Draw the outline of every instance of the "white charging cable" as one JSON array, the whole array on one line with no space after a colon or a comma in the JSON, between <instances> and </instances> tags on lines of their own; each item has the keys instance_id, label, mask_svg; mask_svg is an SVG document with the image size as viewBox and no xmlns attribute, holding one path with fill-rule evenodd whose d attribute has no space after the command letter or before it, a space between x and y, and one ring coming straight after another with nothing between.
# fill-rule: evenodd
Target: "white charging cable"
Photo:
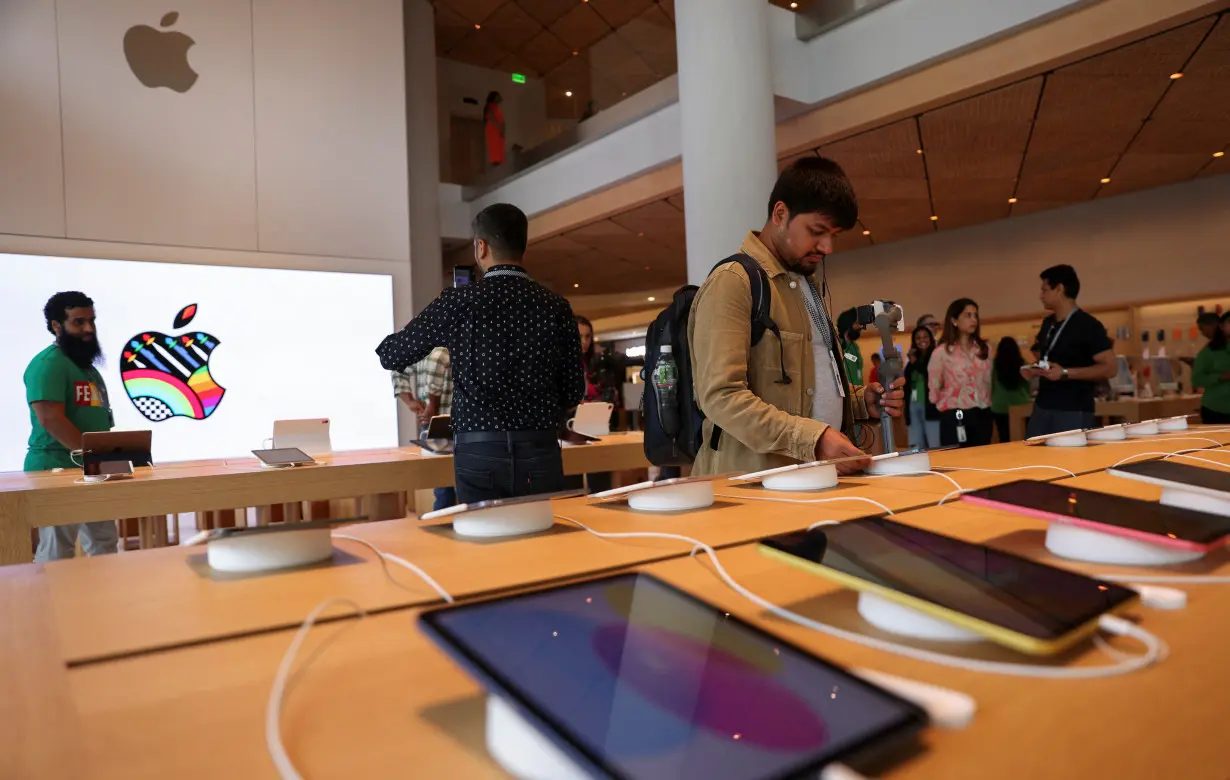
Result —
<instances>
[{"instance_id":1,"label":"white charging cable","mask_svg":"<svg viewBox=\"0 0 1230 780\"><path fill-rule=\"evenodd\" d=\"M1022 471L1042 469L1058 471L1072 477L1078 476L1076 473L1068 469L1056 466L1040 464L1032 465L1002 469L991 469L968 467L939 467L949 471L969 471L987 473L1008 473Z\"/></svg>"},{"instance_id":2,"label":"white charging cable","mask_svg":"<svg viewBox=\"0 0 1230 780\"><path fill-rule=\"evenodd\" d=\"M299 651L309 632L323 613L334 605L347 605L361 618L366 617L365 611L354 602L347 599L331 598L320 603L312 610L296 632L283 656L276 674L266 707L265 730L267 749L281 780L303 780L286 751L280 732L280 716L290 679L291 671ZM340 635L340 631L319 646L316 650L299 668L297 677L301 677L329 644ZM356 621L349 626L357 625Z\"/></svg>"},{"instance_id":3,"label":"white charging cable","mask_svg":"<svg viewBox=\"0 0 1230 780\"><path fill-rule=\"evenodd\" d=\"M455 599L433 578L418 566L394 554L385 552L369 541L359 537L340 533L331 533L332 538L354 542L363 545L377 554L384 568L385 573L391 581L400 586L406 587L393 577L388 568L388 562L392 562L409 570L414 573L440 595L443 600L448 603L454 603Z\"/></svg>"},{"instance_id":4,"label":"white charging cable","mask_svg":"<svg viewBox=\"0 0 1230 780\"><path fill-rule=\"evenodd\" d=\"M301 624L284 655L275 678L266 709L266 739L268 751L282 780L303 780L287 754L281 739L280 728L280 716L283 703L291 685L290 673L300 649L308 634L323 613L332 606L339 604L349 606L362 618L367 614L359 605L348 599L332 598L319 603ZM355 542L365 546L377 554L387 577L399 587L407 587L393 577L387 565L390 561L415 573L448 603L454 603L455 599L421 568L397 555L385 552L369 541L352 535L333 533L331 538ZM316 649L299 668L296 679L304 673L327 647L339 636L340 632L333 635Z\"/></svg>"},{"instance_id":5,"label":"white charging cable","mask_svg":"<svg viewBox=\"0 0 1230 780\"><path fill-rule=\"evenodd\" d=\"M713 548L704 542L681 535L657 532L599 532L570 517L555 515L557 519L569 522L600 538L653 538L680 541L692 545L692 556L699 549L708 555L718 576L733 590L774 615L810 629L875 649L935 664L987 673L1049 679L1086 679L1116 676L1143 669L1165 658L1168 651L1163 640L1126 620L1105 613L1098 621L1099 628L1109 633L1134 638L1146 647L1146 652L1114 665L1093 667L1061 668L989 661L954 656L868 636L817 621L778 606L743 587L726 572Z\"/></svg>"},{"instance_id":6,"label":"white charging cable","mask_svg":"<svg viewBox=\"0 0 1230 780\"><path fill-rule=\"evenodd\" d=\"M873 505L888 515L894 515L893 511L883 504L870 498L853 496L819 499L795 499L772 497L751 496L731 494L715 494L715 497L752 501L762 501L795 504L820 504L844 501L856 501Z\"/></svg>"}]
</instances>

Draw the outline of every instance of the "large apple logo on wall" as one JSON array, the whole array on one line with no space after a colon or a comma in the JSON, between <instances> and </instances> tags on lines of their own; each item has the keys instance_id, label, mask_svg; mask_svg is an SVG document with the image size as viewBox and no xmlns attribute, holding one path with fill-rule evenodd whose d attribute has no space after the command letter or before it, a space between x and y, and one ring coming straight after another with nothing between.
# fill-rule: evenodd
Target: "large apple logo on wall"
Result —
<instances>
[{"instance_id":1,"label":"large apple logo on wall","mask_svg":"<svg viewBox=\"0 0 1230 780\"><path fill-rule=\"evenodd\" d=\"M124 36L123 45L125 55L132 72L143 85L150 88L165 87L180 93L186 93L195 83L199 75L189 65L187 51L195 42L190 36L174 31L163 32L147 25L137 25L129 29ZM167 28L173 26L179 17L178 12L171 11L162 17L160 27Z\"/></svg>"},{"instance_id":2,"label":"large apple logo on wall","mask_svg":"<svg viewBox=\"0 0 1230 780\"><path fill-rule=\"evenodd\" d=\"M216 410L226 391L215 382L209 371L209 359L220 342L211 335L197 331L171 336L155 331L149 331L134 336L128 340L120 359L120 372L125 391L139 412L153 423L178 416L199 420L206 419ZM185 328L197 314L197 304L192 304L179 311L172 329Z\"/></svg>"}]
</instances>

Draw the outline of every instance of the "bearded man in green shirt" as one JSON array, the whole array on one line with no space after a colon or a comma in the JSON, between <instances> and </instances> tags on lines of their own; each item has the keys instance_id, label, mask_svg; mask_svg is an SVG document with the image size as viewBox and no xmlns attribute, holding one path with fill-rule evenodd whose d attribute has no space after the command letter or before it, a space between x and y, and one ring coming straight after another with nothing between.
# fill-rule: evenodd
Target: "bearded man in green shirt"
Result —
<instances>
[{"instance_id":1,"label":"bearded man in green shirt","mask_svg":"<svg viewBox=\"0 0 1230 780\"><path fill-rule=\"evenodd\" d=\"M59 292L49 300L43 310L47 327L56 341L33 358L24 374L27 402L30 408L31 431L24 471L80 468L70 452L82 449L82 433L112 430L114 423L105 383L96 366L103 358L97 336L93 301L82 292ZM118 533L114 520L40 528L36 562L74 557L76 541L80 533L84 551L90 556L117 552Z\"/></svg>"}]
</instances>

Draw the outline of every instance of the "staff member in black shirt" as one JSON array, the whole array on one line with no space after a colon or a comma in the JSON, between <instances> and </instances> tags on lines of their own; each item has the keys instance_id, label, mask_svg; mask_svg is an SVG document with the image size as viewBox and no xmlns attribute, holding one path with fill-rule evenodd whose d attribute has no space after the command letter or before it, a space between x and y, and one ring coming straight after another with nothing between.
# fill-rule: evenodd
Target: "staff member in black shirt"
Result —
<instances>
[{"instance_id":1,"label":"staff member in black shirt","mask_svg":"<svg viewBox=\"0 0 1230 780\"><path fill-rule=\"evenodd\" d=\"M562 490L563 472L557 432L565 411L581 403L587 390L578 331L569 302L532 280L521 264L527 247L527 216L510 204L495 204L481 211L473 222L475 257L485 275L475 284L447 290L399 332L386 338L376 351L384 368L403 371L428 355L437 346L449 348L455 384L452 417L455 439L455 477L458 500L464 503Z\"/></svg>"},{"instance_id":2,"label":"staff member in black shirt","mask_svg":"<svg viewBox=\"0 0 1230 780\"><path fill-rule=\"evenodd\" d=\"M1043 322L1037 339L1032 348L1036 360L1047 368L1022 367L1022 374L1028 378L1039 377L1039 389L1026 434L1034 436L1095 427L1095 389L1099 382L1113 378L1118 372L1112 344L1102 323L1078 307L1076 301L1080 288L1079 277L1070 265L1059 265L1043 270L1040 299L1050 314Z\"/></svg>"}]
</instances>

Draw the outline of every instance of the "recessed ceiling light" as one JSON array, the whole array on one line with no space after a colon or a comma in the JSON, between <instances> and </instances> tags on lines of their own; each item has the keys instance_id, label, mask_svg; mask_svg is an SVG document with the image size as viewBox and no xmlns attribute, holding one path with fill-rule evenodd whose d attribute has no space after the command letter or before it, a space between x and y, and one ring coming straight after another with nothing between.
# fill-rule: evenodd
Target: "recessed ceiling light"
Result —
<instances>
[{"instance_id":1,"label":"recessed ceiling light","mask_svg":"<svg viewBox=\"0 0 1230 780\"><path fill-rule=\"evenodd\" d=\"M579 50L573 50L572 55L574 56L578 56L579 54Z\"/></svg>"},{"instance_id":2,"label":"recessed ceiling light","mask_svg":"<svg viewBox=\"0 0 1230 780\"><path fill-rule=\"evenodd\" d=\"M871 235L871 231L869 230L864 230L862 234L865 236L869 236Z\"/></svg>"},{"instance_id":3,"label":"recessed ceiling light","mask_svg":"<svg viewBox=\"0 0 1230 780\"><path fill-rule=\"evenodd\" d=\"M793 9L797 9L799 3L795 2L791 2L790 4L790 8Z\"/></svg>"},{"instance_id":4,"label":"recessed ceiling light","mask_svg":"<svg viewBox=\"0 0 1230 780\"><path fill-rule=\"evenodd\" d=\"M1226 152L1222 151L1218 151L1213 154L1214 159L1215 158L1219 158L1224 156Z\"/></svg>"},{"instance_id":5,"label":"recessed ceiling light","mask_svg":"<svg viewBox=\"0 0 1230 780\"><path fill-rule=\"evenodd\" d=\"M1100 180L1101 185L1102 184L1107 184L1111 182L1111 180L1109 177L1105 177Z\"/></svg>"},{"instance_id":6,"label":"recessed ceiling light","mask_svg":"<svg viewBox=\"0 0 1230 780\"><path fill-rule=\"evenodd\" d=\"M1175 80L1182 78L1184 74L1181 72L1175 72L1170 75L1170 79Z\"/></svg>"},{"instance_id":7,"label":"recessed ceiling light","mask_svg":"<svg viewBox=\"0 0 1230 780\"><path fill-rule=\"evenodd\" d=\"M1018 201L1016 197L1012 197L1008 199L1009 204L1014 204Z\"/></svg>"},{"instance_id":8,"label":"recessed ceiling light","mask_svg":"<svg viewBox=\"0 0 1230 780\"><path fill-rule=\"evenodd\" d=\"M477 30L481 29L481 24L476 23L473 27Z\"/></svg>"},{"instance_id":9,"label":"recessed ceiling light","mask_svg":"<svg viewBox=\"0 0 1230 780\"><path fill-rule=\"evenodd\" d=\"M916 150L917 154L924 154L923 149L920 148Z\"/></svg>"},{"instance_id":10,"label":"recessed ceiling light","mask_svg":"<svg viewBox=\"0 0 1230 780\"><path fill-rule=\"evenodd\" d=\"M933 215L930 217L931 221L938 221L939 217L937 215Z\"/></svg>"},{"instance_id":11,"label":"recessed ceiling light","mask_svg":"<svg viewBox=\"0 0 1230 780\"><path fill-rule=\"evenodd\" d=\"M657 299L653 296L650 296L646 299L650 302L653 302Z\"/></svg>"},{"instance_id":12,"label":"recessed ceiling light","mask_svg":"<svg viewBox=\"0 0 1230 780\"><path fill-rule=\"evenodd\" d=\"M572 91L566 91L565 94L566 97L572 97L573 94Z\"/></svg>"},{"instance_id":13,"label":"recessed ceiling light","mask_svg":"<svg viewBox=\"0 0 1230 780\"><path fill-rule=\"evenodd\" d=\"M637 235L639 237L644 237L644 232L638 232Z\"/></svg>"},{"instance_id":14,"label":"recessed ceiling light","mask_svg":"<svg viewBox=\"0 0 1230 780\"><path fill-rule=\"evenodd\" d=\"M574 283L574 288L579 288L579 283Z\"/></svg>"}]
</instances>

